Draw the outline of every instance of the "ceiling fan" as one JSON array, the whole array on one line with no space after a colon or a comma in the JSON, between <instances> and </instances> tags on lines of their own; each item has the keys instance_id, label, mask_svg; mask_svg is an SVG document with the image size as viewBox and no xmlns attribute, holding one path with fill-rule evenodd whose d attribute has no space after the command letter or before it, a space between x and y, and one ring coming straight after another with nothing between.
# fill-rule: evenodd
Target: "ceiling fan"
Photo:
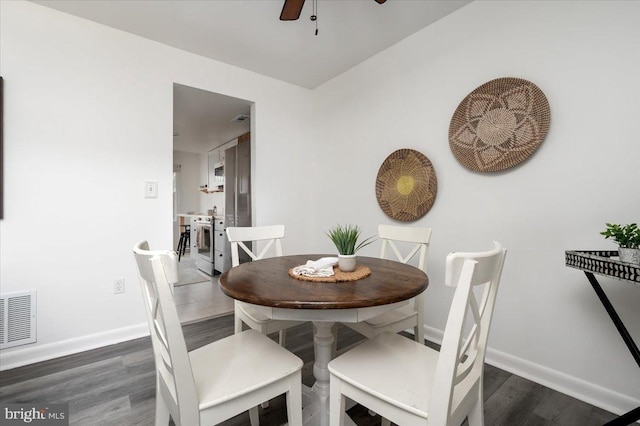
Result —
<instances>
[{"instance_id":1,"label":"ceiling fan","mask_svg":"<svg viewBox=\"0 0 640 426\"><path fill-rule=\"evenodd\" d=\"M285 0L282 11L280 16L280 20L287 21L295 20L299 19L300 14L302 10L305 0ZM386 0L374 0L379 4L383 4Z\"/></svg>"}]
</instances>

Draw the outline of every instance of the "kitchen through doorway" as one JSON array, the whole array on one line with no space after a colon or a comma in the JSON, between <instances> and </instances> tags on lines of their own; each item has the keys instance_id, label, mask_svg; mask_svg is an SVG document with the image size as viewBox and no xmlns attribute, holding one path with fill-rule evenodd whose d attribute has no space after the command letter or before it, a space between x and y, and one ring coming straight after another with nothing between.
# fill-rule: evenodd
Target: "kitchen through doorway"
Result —
<instances>
[{"instance_id":1,"label":"kitchen through doorway","mask_svg":"<svg viewBox=\"0 0 640 426\"><path fill-rule=\"evenodd\" d=\"M219 289L218 282L219 275L202 267L202 259L198 258L199 245L196 221L208 217L213 221L214 205L217 212L215 217L224 220L225 198L224 185L215 184L210 180L218 179L210 168L220 165L212 164L213 155L241 136L247 137L251 132L253 102L185 85L173 83L173 226L173 250L180 251L180 285L176 287L176 300L182 322L191 322L233 312L233 305ZM184 243L179 245L182 234ZM253 140L247 142L252 145Z\"/></svg>"},{"instance_id":2,"label":"kitchen through doorway","mask_svg":"<svg viewBox=\"0 0 640 426\"><path fill-rule=\"evenodd\" d=\"M253 102L228 96L222 94L174 83L173 88L173 157L175 181L174 218L176 225L174 231L174 244L177 248L179 233L177 227L177 214L191 212L195 214L206 213L215 204L221 209L224 204L224 192L206 192L201 189L209 186L209 174L208 153L240 136L251 132L251 118Z\"/></svg>"}]
</instances>

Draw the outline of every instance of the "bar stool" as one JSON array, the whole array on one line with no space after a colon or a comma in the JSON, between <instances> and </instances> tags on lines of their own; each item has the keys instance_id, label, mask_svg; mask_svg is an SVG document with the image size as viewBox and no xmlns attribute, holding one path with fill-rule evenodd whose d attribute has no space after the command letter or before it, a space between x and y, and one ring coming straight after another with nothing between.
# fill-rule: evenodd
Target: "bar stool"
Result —
<instances>
[{"instance_id":1,"label":"bar stool","mask_svg":"<svg viewBox=\"0 0 640 426\"><path fill-rule=\"evenodd\" d=\"M185 254L186 247L190 245L190 224L181 224L180 227L185 229L181 233L177 250L178 256L178 261L180 261L181 256Z\"/></svg>"}]
</instances>

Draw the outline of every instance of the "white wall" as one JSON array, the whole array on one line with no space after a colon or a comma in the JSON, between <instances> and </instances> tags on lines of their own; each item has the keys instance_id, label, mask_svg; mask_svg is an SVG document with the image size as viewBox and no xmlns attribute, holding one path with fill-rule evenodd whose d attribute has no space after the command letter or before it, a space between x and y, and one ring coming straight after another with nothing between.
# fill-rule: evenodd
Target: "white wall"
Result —
<instances>
[{"instance_id":1,"label":"white wall","mask_svg":"<svg viewBox=\"0 0 640 426\"><path fill-rule=\"evenodd\" d=\"M200 154L178 151L173 151L173 163L181 166L179 172L176 177L176 190L179 195L177 201L177 209L178 213L185 213L188 211L198 211L199 203L198 191L200 167Z\"/></svg>"},{"instance_id":2,"label":"white wall","mask_svg":"<svg viewBox=\"0 0 640 426\"><path fill-rule=\"evenodd\" d=\"M318 197L332 200L315 227L325 229L337 222L360 223L366 235L375 233L378 223L393 223L376 204L374 184L378 170L387 155L400 148L412 148L425 154L433 163L438 177L438 194L432 209L413 225L433 227L426 322L430 336L437 337L444 326L452 290L443 286L443 261L449 251L487 249L494 238L509 249L491 335L489 361L617 412L640 405L640 372L581 271L564 267L564 250L616 249L599 235L606 222L630 223L640 221L640 148L636 127L640 112L640 2L565 2L477 1L383 52L314 91L317 140L331 161ZM551 129L539 150L520 166L501 173L484 174L471 172L458 163L448 147L448 128L453 113L460 101L477 86L498 77L521 77L532 81L544 91L551 105ZM602 278L603 285L635 339L640 343L640 286ZM369 247L364 251L375 255L377 247Z\"/></svg>"},{"instance_id":3,"label":"white wall","mask_svg":"<svg viewBox=\"0 0 640 426\"><path fill-rule=\"evenodd\" d=\"M201 154L179 151L173 151L173 165L180 164L180 172L176 173L176 213L199 212L199 197L200 161ZM177 248L181 230L179 226L181 220L177 217L173 225L174 230L172 248Z\"/></svg>"},{"instance_id":4,"label":"white wall","mask_svg":"<svg viewBox=\"0 0 640 426\"><path fill-rule=\"evenodd\" d=\"M131 248L139 239L148 239L153 247L171 247L172 87L174 82L255 102L252 122L254 213L255 224L284 223L287 227L286 253L333 251L324 231L337 222L361 224L366 235L375 233L377 223L389 223L375 201L374 183L379 166L390 152L400 148L418 149L433 161L438 177L438 195L432 210L415 224L434 228L426 324L433 337L443 328L452 290L443 288L442 262L448 251L484 249L496 238L509 249L490 342L489 360L617 412L639 404L638 371L581 272L564 267L564 249L614 248L597 234L607 221L626 223L638 220L640 209L638 158L640 154L635 128L640 109L635 101L640 90L640 2L475 2L342 75L313 92L177 50L30 3L0 1L0 72L5 79L5 219L0 222L1 292L38 289L38 343L1 351L2 369L120 340L146 333ZM543 89L551 105L553 123L541 148L522 166L497 174L474 174L459 166L448 148L447 131L454 108L471 90L488 80L506 75L529 79ZM637 287L603 278L603 284L633 335L640 341ZM143 199L143 181L159 180L159 199ZM115 277L126 277L127 293L115 297L110 288ZM370 245L363 254L377 254Z\"/></svg>"},{"instance_id":5,"label":"white wall","mask_svg":"<svg viewBox=\"0 0 640 426\"><path fill-rule=\"evenodd\" d=\"M2 369L137 336L147 334L132 249L137 240L148 239L153 249L173 247L172 222L172 95L174 82L256 102L256 167L259 190L257 208L270 221L273 217L284 223L296 223L298 212L270 202L269 191L288 174L288 161L275 153L290 152L297 155L309 124L310 99L308 90L187 53L28 2L3 0L0 4L0 72L4 78L5 217L0 223L0 253L2 293L31 289L38 290L37 343L0 351ZM159 181L159 198L143 199L144 181L148 179ZM112 283L117 276L126 278L126 294L112 295ZM301 246L305 236L291 236L290 247ZM310 172L300 168L297 179L310 181ZM303 193L298 199L305 204L309 202Z\"/></svg>"}]
</instances>

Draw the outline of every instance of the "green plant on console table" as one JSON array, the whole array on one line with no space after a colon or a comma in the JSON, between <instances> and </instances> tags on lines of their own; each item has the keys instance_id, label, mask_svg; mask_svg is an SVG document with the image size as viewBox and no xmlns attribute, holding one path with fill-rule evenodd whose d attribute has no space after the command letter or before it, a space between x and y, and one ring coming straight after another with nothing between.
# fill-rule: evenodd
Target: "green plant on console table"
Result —
<instances>
[{"instance_id":1,"label":"green plant on console table","mask_svg":"<svg viewBox=\"0 0 640 426\"><path fill-rule=\"evenodd\" d=\"M640 248L640 230L636 223L625 225L606 223L607 229L599 234L606 236L605 239L611 239L618 244L619 247L626 248L636 249Z\"/></svg>"},{"instance_id":2,"label":"green plant on console table","mask_svg":"<svg viewBox=\"0 0 640 426\"><path fill-rule=\"evenodd\" d=\"M361 231L359 227L354 225L349 225L343 226L338 224L337 226L329 230L327 234L335 245L340 255L353 255L360 249L373 242L375 237L370 237L357 244Z\"/></svg>"}]
</instances>

